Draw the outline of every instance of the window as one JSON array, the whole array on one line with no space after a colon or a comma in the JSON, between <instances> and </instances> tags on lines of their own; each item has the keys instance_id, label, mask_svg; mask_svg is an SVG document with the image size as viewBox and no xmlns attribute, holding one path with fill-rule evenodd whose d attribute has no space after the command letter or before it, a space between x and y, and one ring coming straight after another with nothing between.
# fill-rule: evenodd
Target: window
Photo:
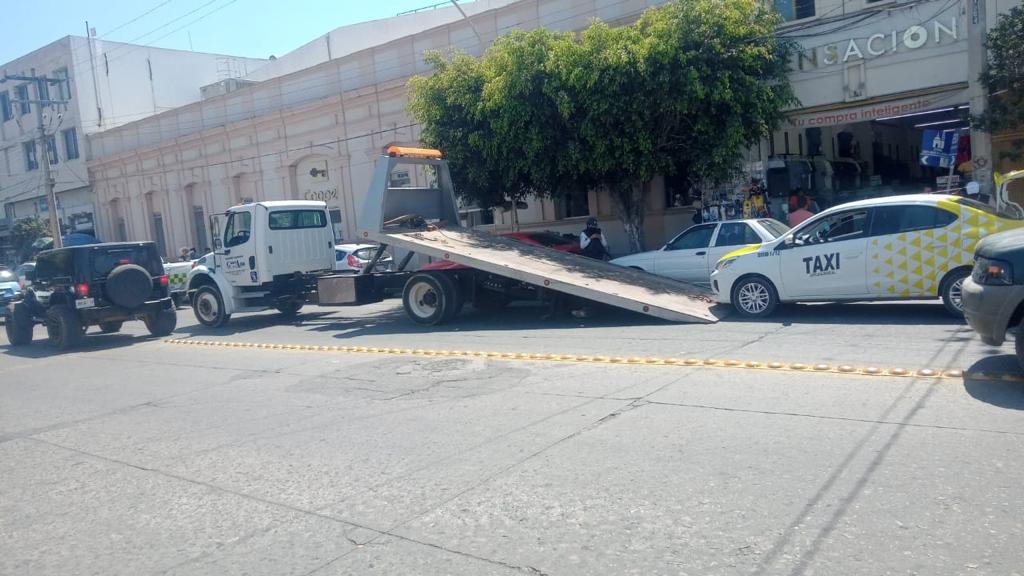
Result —
<instances>
[{"instance_id":1,"label":"window","mask_svg":"<svg viewBox=\"0 0 1024 576\"><path fill-rule=\"evenodd\" d=\"M768 231L773 238L777 238L780 237L789 231L789 227L779 221L772 219L762 219L758 221L761 226Z\"/></svg>"},{"instance_id":2,"label":"window","mask_svg":"<svg viewBox=\"0 0 1024 576\"><path fill-rule=\"evenodd\" d=\"M693 226L688 229L668 243L666 250L685 250L707 248L710 244L711 239L716 226L715 224Z\"/></svg>"},{"instance_id":3,"label":"window","mask_svg":"<svg viewBox=\"0 0 1024 576\"><path fill-rule=\"evenodd\" d=\"M816 244L849 240L859 238L865 235L867 219L867 210L854 210L836 213L823 218L812 220L809 225L800 228L796 234L798 240L806 244Z\"/></svg>"},{"instance_id":4,"label":"window","mask_svg":"<svg viewBox=\"0 0 1024 576\"><path fill-rule=\"evenodd\" d=\"M784 21L790 21L803 19L813 17L815 14L814 0L774 0L774 5L775 9L782 17Z\"/></svg>"},{"instance_id":5,"label":"window","mask_svg":"<svg viewBox=\"0 0 1024 576\"><path fill-rule=\"evenodd\" d=\"M166 255L167 253L162 214L154 213L152 216L154 236L154 240L156 243L158 251L161 255Z\"/></svg>"},{"instance_id":6,"label":"window","mask_svg":"<svg viewBox=\"0 0 1024 576\"><path fill-rule=\"evenodd\" d=\"M753 244L760 244L762 241L758 235L748 224L740 222L734 223L725 223L721 224L715 243L715 247L735 246Z\"/></svg>"},{"instance_id":7,"label":"window","mask_svg":"<svg viewBox=\"0 0 1024 576\"><path fill-rule=\"evenodd\" d=\"M60 83L55 85L54 89L56 92L58 98L62 100L70 100L71 96L69 82L68 69L66 66L53 71L53 77L61 81Z\"/></svg>"},{"instance_id":8,"label":"window","mask_svg":"<svg viewBox=\"0 0 1024 576\"><path fill-rule=\"evenodd\" d=\"M23 148L25 159L26 171L32 171L39 168L36 152L35 142L30 141L23 143Z\"/></svg>"},{"instance_id":9,"label":"window","mask_svg":"<svg viewBox=\"0 0 1024 576\"><path fill-rule=\"evenodd\" d=\"M29 92L28 84L23 84L15 87L15 96L18 101L18 109L20 115L26 115L30 113Z\"/></svg>"},{"instance_id":10,"label":"window","mask_svg":"<svg viewBox=\"0 0 1024 576\"><path fill-rule=\"evenodd\" d=\"M193 225L195 232L195 247L198 250L204 250L207 246L206 220L203 206L193 206L192 212L193 218Z\"/></svg>"},{"instance_id":11,"label":"window","mask_svg":"<svg viewBox=\"0 0 1024 576\"><path fill-rule=\"evenodd\" d=\"M49 160L50 166L58 164L59 160L57 150L56 137L55 135L51 135L47 137L46 144L47 152Z\"/></svg>"},{"instance_id":12,"label":"window","mask_svg":"<svg viewBox=\"0 0 1024 576\"><path fill-rule=\"evenodd\" d=\"M119 241L123 242L127 242L127 229L126 222L124 218L117 218L117 237Z\"/></svg>"},{"instance_id":13,"label":"window","mask_svg":"<svg viewBox=\"0 0 1024 576\"><path fill-rule=\"evenodd\" d=\"M575 191L567 193L562 199L561 206L561 218L568 218L588 216L590 213L589 209L588 194L586 191Z\"/></svg>"},{"instance_id":14,"label":"window","mask_svg":"<svg viewBox=\"0 0 1024 576\"><path fill-rule=\"evenodd\" d=\"M318 228L325 227L327 223L323 210L288 210L286 211L277 211L269 213L269 229L276 230Z\"/></svg>"},{"instance_id":15,"label":"window","mask_svg":"<svg viewBox=\"0 0 1024 576\"><path fill-rule=\"evenodd\" d=\"M883 235L945 227L956 220L958 216L950 212L933 206L885 206L874 209L871 228L872 235Z\"/></svg>"},{"instance_id":16,"label":"window","mask_svg":"<svg viewBox=\"0 0 1024 576\"><path fill-rule=\"evenodd\" d=\"M230 214L225 228L224 239L224 247L228 248L246 243L251 235L251 214L248 212L235 212Z\"/></svg>"},{"instance_id":17,"label":"window","mask_svg":"<svg viewBox=\"0 0 1024 576\"><path fill-rule=\"evenodd\" d=\"M411 177L408 169L399 168L392 172L389 177L389 186L393 188L408 187L411 185Z\"/></svg>"},{"instance_id":18,"label":"window","mask_svg":"<svg viewBox=\"0 0 1024 576\"><path fill-rule=\"evenodd\" d=\"M335 242L336 244L341 242L343 237L342 230L342 215L340 209L333 208L329 210L329 214L334 234Z\"/></svg>"},{"instance_id":19,"label":"window","mask_svg":"<svg viewBox=\"0 0 1024 576\"><path fill-rule=\"evenodd\" d=\"M66 160L78 159L80 155L78 145L76 129L74 127L66 130L62 131L62 135L64 143L65 155Z\"/></svg>"},{"instance_id":20,"label":"window","mask_svg":"<svg viewBox=\"0 0 1024 576\"><path fill-rule=\"evenodd\" d=\"M5 122L13 119L13 112L11 106L11 101L9 92L7 90L0 92L0 118Z\"/></svg>"}]
</instances>

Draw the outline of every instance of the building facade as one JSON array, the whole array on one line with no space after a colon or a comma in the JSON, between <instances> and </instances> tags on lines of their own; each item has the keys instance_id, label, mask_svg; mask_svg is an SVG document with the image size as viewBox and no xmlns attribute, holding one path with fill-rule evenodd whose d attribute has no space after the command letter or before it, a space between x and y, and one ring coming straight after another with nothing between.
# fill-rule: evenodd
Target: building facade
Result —
<instances>
[{"instance_id":1,"label":"building facade","mask_svg":"<svg viewBox=\"0 0 1024 576\"><path fill-rule=\"evenodd\" d=\"M39 94L35 84L11 80L0 84L0 204L4 205L0 225L0 252L7 248L5 240L12 224L23 217L49 217L41 166L43 152L38 144L39 132L35 106L22 100L50 100L66 102L43 109L45 131L49 135L47 148L56 190L58 216L64 232L96 233L96 203L87 168L91 153L87 136L199 100L201 86L254 72L268 61L211 54L161 49L81 37L68 36L4 65L2 69L12 75L28 76L41 75L65 81ZM0 262L10 257L0 253Z\"/></svg>"},{"instance_id":2,"label":"building facade","mask_svg":"<svg viewBox=\"0 0 1024 576\"><path fill-rule=\"evenodd\" d=\"M377 156L390 144L416 144L420 129L407 113L407 82L412 75L430 73L422 58L424 50L456 48L477 55L497 36L513 29L583 30L594 17L615 24L632 22L646 9L664 0L520 0L513 2L477 3L467 16L351 52L335 46L336 57L318 41L300 49L305 56L319 49L318 63L305 67L289 64L287 55L274 65L287 72L277 77L262 71L251 78L258 83L92 136L94 158L89 167L97 190L99 229L109 239L150 239L165 235L169 254L181 246L204 248L212 245L205 222L210 214L249 200L316 199L328 202L338 241L351 241ZM925 174L913 167L915 122L902 117L895 125L850 125L853 118L884 121L909 112L951 108L960 112L969 86L966 15L973 0L775 0L776 8L788 19L781 29L803 47L794 61L792 80L801 101L787 125L745 155L746 174L766 178L778 200L788 194L796 183L817 184L788 166L800 162L813 173L815 155L830 163L829 186L841 192L853 187L865 193L899 192L919 185ZM601 219L615 254L628 246L607 194L593 191L557 201L535 199L517 213L520 228L578 232L589 215ZM695 197L674 178L657 178L651 181L645 231L649 245L658 245L692 223ZM513 225L512 213L498 210L491 214L474 214L472 220L500 231ZM862 163L879 148L886 155L891 144L893 151L887 158L903 159L905 168L891 168L892 161ZM990 0L989 20L1015 3L1008 0ZM841 172L859 170L859 181Z\"/></svg>"}]
</instances>

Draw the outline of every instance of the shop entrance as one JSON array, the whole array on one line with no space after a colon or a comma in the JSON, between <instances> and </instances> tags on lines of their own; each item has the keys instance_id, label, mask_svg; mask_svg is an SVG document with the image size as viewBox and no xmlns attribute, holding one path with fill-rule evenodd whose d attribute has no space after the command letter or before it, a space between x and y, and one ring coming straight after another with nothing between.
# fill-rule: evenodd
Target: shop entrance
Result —
<instances>
[{"instance_id":1,"label":"shop entrance","mask_svg":"<svg viewBox=\"0 0 1024 576\"><path fill-rule=\"evenodd\" d=\"M932 108L888 115L870 114L865 110L847 115L836 113L833 118L855 118L859 121L812 126L792 127L776 132L769 142L769 156L766 165L766 185L775 215L788 213L791 195L799 189L811 197L820 209L860 199L921 192L943 192L960 193L970 177L969 107L966 102L955 102ZM927 132L953 130L959 138L959 151L951 171L946 161L942 166L921 164L922 140ZM900 110L899 105L882 108Z\"/></svg>"}]
</instances>

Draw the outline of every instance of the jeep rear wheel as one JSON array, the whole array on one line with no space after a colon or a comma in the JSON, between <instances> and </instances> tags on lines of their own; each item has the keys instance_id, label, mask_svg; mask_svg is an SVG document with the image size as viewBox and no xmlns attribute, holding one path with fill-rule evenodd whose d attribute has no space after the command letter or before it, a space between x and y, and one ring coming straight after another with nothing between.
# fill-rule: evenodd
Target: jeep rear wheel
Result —
<instances>
[{"instance_id":1,"label":"jeep rear wheel","mask_svg":"<svg viewBox=\"0 0 1024 576\"><path fill-rule=\"evenodd\" d=\"M203 325L216 328L222 326L230 319L230 315L225 314L224 304L223 299L218 289L211 285L203 285L197 289L192 299L193 309L197 320Z\"/></svg>"},{"instance_id":2,"label":"jeep rear wheel","mask_svg":"<svg viewBox=\"0 0 1024 576\"><path fill-rule=\"evenodd\" d=\"M9 343L13 346L23 346L31 343L33 334L33 324L28 304L21 302L17 302L11 306L11 312L5 323L5 330Z\"/></svg>"},{"instance_id":3,"label":"jeep rear wheel","mask_svg":"<svg viewBox=\"0 0 1024 576\"><path fill-rule=\"evenodd\" d=\"M177 313L172 307L171 309L162 309L156 312L146 314L143 319L146 326L151 335L159 337L170 335L176 327Z\"/></svg>"},{"instance_id":4,"label":"jeep rear wheel","mask_svg":"<svg viewBox=\"0 0 1024 576\"><path fill-rule=\"evenodd\" d=\"M46 314L46 325L49 344L61 351L69 350L78 346L81 342L84 335L81 322L76 312L62 304L51 307Z\"/></svg>"},{"instance_id":5,"label":"jeep rear wheel","mask_svg":"<svg viewBox=\"0 0 1024 576\"><path fill-rule=\"evenodd\" d=\"M110 322L100 322L98 325L102 333L107 334L119 332L122 329L123 323L122 321L112 321Z\"/></svg>"}]
</instances>

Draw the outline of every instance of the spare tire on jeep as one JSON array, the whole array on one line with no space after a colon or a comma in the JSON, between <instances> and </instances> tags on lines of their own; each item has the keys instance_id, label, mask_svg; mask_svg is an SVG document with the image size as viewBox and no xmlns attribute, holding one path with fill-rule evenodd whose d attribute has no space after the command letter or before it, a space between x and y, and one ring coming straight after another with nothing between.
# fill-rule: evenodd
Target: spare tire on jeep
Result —
<instances>
[{"instance_id":1,"label":"spare tire on jeep","mask_svg":"<svg viewBox=\"0 0 1024 576\"><path fill-rule=\"evenodd\" d=\"M137 308L146 302L151 296L153 289L153 281L148 271L141 266L133 264L122 264L113 269L107 277L105 291L107 298L112 302L125 308Z\"/></svg>"}]
</instances>

